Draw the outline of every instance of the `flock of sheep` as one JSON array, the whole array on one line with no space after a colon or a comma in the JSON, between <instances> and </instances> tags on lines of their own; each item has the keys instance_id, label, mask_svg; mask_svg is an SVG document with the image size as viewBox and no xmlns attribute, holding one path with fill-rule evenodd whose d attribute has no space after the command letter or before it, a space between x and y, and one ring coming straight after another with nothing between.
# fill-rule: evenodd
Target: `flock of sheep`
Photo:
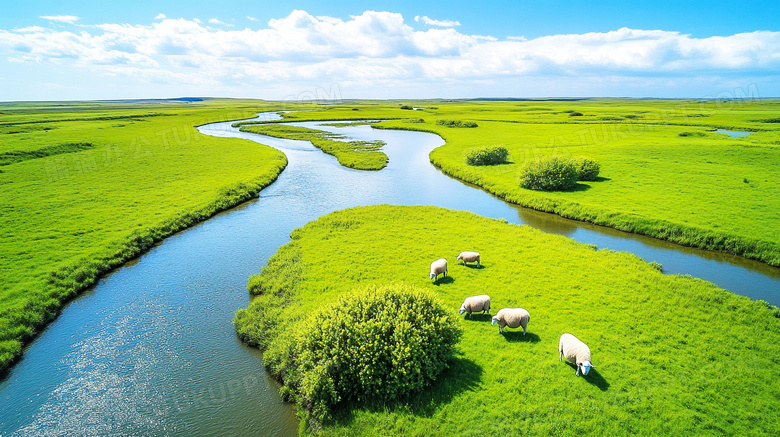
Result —
<instances>
[{"instance_id":1,"label":"flock of sheep","mask_svg":"<svg viewBox=\"0 0 780 437\"><path fill-rule=\"evenodd\" d=\"M571 362L576 363L577 369L574 376L587 375L593 366L591 362L591 353L589 347L573 335L565 332L560 338L558 346L559 362L564 357ZM499 324L499 332L503 333L505 327L514 328L523 327L523 337L527 332L527 326L531 316L528 311L522 308L502 308L491 318L491 325ZM467 318L474 312L481 312L488 315L491 304L489 295L468 296L460 307L459 314L468 313ZM443 258L431 263L430 279L436 281L440 274L445 278L447 274L447 260ZM472 251L467 251L459 254L457 259L465 265L469 262L476 262L477 267L480 267L480 254Z\"/></svg>"}]
</instances>

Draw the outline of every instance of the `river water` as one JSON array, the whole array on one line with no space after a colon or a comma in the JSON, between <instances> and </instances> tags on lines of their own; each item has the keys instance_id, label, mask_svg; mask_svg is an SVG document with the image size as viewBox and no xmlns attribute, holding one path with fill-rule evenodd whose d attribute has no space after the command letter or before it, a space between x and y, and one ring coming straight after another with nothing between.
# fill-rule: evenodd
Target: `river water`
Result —
<instances>
[{"instance_id":1,"label":"river water","mask_svg":"<svg viewBox=\"0 0 780 437\"><path fill-rule=\"evenodd\" d=\"M780 304L780 269L722 254L696 250L513 206L444 175L430 165L427 154L444 141L434 134L404 131L374 130L368 126L320 127L359 140L384 140L389 166L378 173L346 169L307 142L277 139L239 132L228 122L199 127L202 134L246 138L280 149L288 156L288 166L275 183L261 192L260 197L171 237L156 248L99 281L98 285L71 303L31 346L0 386L0 435L243 435L284 436L297 434L297 422L292 407L279 399L277 384L264 373L261 354L237 341L231 322L234 312L249 303L245 285L249 275L257 273L278 247L289 241L290 231L327 213L349 207L374 204L432 204L529 225L602 247L633 252L649 261L661 262L666 273L686 273L709 280L733 292ZM294 124L315 128L315 122Z\"/></svg>"}]
</instances>

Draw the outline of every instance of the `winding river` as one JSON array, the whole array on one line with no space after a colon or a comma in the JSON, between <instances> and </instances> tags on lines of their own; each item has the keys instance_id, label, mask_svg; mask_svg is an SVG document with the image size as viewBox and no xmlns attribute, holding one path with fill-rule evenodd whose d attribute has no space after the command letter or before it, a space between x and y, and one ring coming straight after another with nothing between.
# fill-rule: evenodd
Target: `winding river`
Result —
<instances>
[{"instance_id":1,"label":"winding river","mask_svg":"<svg viewBox=\"0 0 780 437\"><path fill-rule=\"evenodd\" d=\"M277 384L265 374L260 353L239 343L231 323L234 311L247 305L246 279L258 271L279 246L288 242L291 230L330 212L349 207L381 203L398 204L432 204L529 225L601 247L633 252L645 259L662 263L666 273L685 273L704 278L734 292L780 305L780 269L727 255L695 250L513 206L439 173L428 161L428 153L444 141L434 134L403 131L374 130L368 126L318 127L359 140L383 140L390 165L377 173L342 168L337 161L306 142L276 139L238 132L229 122L205 125L198 129L209 136L249 138L285 152L290 163L275 183L261 192L260 197L174 236L147 253L99 281L98 285L71 303L31 346L0 386L0 435L205 435L296 435L298 424L291 406L280 401ZM313 128L316 122L294 124Z\"/></svg>"}]
</instances>

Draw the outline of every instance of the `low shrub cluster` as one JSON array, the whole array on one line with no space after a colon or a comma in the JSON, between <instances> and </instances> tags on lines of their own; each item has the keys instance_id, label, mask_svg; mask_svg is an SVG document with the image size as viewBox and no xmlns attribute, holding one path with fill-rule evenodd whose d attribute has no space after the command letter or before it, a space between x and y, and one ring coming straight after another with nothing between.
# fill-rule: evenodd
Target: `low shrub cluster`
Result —
<instances>
[{"instance_id":1,"label":"low shrub cluster","mask_svg":"<svg viewBox=\"0 0 780 437\"><path fill-rule=\"evenodd\" d=\"M478 124L475 122L465 122L458 120L447 120L441 119L437 120L436 124L442 126L451 127L474 128L478 127Z\"/></svg>"},{"instance_id":2,"label":"low shrub cluster","mask_svg":"<svg viewBox=\"0 0 780 437\"><path fill-rule=\"evenodd\" d=\"M452 312L445 310L434 293L406 285L393 285L373 286L342 295L334 304L324 306L312 315L308 323L301 323L284 350L271 349L266 356L274 371L284 376L283 396L296 399L307 413L310 429L331 416L331 407L342 400L351 399L362 401L370 399L395 400L427 387L446 367L462 334L462 330Z\"/></svg>"},{"instance_id":3,"label":"low shrub cluster","mask_svg":"<svg viewBox=\"0 0 780 437\"><path fill-rule=\"evenodd\" d=\"M683 137L702 137L706 136L705 133L697 131L692 131L694 132L689 131L685 131L678 134L678 136Z\"/></svg>"},{"instance_id":4,"label":"low shrub cluster","mask_svg":"<svg viewBox=\"0 0 780 437\"><path fill-rule=\"evenodd\" d=\"M520 184L523 188L541 191L561 191L573 189L578 179L579 172L576 164L571 158L555 157L548 157L540 160L530 161L526 162L521 169Z\"/></svg>"},{"instance_id":5,"label":"low shrub cluster","mask_svg":"<svg viewBox=\"0 0 780 437\"><path fill-rule=\"evenodd\" d=\"M477 166L502 164L507 162L508 155L508 151L505 147L497 146L488 146L486 147L477 147L469 149L465 152L466 161L468 165Z\"/></svg>"},{"instance_id":6,"label":"low shrub cluster","mask_svg":"<svg viewBox=\"0 0 780 437\"><path fill-rule=\"evenodd\" d=\"M578 181L595 181L600 171L600 164L592 159L582 158L547 157L539 160L526 162L521 169L520 184L523 188L541 191L564 191L573 189Z\"/></svg>"},{"instance_id":7,"label":"low shrub cluster","mask_svg":"<svg viewBox=\"0 0 780 437\"><path fill-rule=\"evenodd\" d=\"M577 166L578 176L578 180L583 181L595 181L599 175L600 169L600 164L592 159L584 158L575 158L574 160Z\"/></svg>"}]
</instances>

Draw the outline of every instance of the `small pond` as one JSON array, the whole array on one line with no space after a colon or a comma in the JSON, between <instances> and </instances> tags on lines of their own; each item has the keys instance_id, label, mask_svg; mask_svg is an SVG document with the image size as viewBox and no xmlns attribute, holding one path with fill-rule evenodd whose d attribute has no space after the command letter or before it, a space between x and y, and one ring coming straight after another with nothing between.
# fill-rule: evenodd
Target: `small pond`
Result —
<instances>
[{"instance_id":1,"label":"small pond","mask_svg":"<svg viewBox=\"0 0 780 437\"><path fill-rule=\"evenodd\" d=\"M716 130L713 132L720 134L724 134L729 136L733 138L738 138L745 137L751 134L751 132L734 131L728 130Z\"/></svg>"}]
</instances>

